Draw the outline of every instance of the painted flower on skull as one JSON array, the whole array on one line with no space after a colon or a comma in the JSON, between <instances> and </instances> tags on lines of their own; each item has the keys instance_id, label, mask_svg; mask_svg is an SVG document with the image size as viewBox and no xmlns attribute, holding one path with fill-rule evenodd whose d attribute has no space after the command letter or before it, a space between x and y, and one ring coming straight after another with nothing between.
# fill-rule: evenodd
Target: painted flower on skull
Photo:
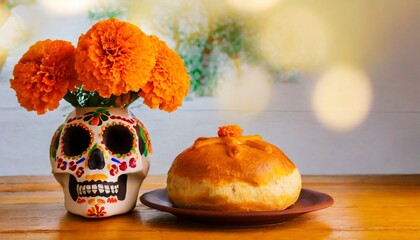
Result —
<instances>
[{"instance_id":1,"label":"painted flower on skull","mask_svg":"<svg viewBox=\"0 0 420 240\"><path fill-rule=\"evenodd\" d=\"M95 206L89 209L88 208L88 212L87 215L91 217L101 217L105 216L106 212L104 207L99 205L95 205Z\"/></svg>"},{"instance_id":2,"label":"painted flower on skull","mask_svg":"<svg viewBox=\"0 0 420 240\"><path fill-rule=\"evenodd\" d=\"M83 120L88 122L90 126L91 125L98 126L102 125L103 122L107 121L110 115L109 111L100 108L95 111L86 113L84 115Z\"/></svg>"}]
</instances>

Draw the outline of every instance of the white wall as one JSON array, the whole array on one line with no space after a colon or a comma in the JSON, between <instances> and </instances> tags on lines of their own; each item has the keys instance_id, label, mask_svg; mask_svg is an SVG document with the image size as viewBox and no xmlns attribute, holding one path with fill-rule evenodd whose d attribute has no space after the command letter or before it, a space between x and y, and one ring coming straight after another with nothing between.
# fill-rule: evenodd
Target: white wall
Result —
<instances>
[{"instance_id":1,"label":"white wall","mask_svg":"<svg viewBox=\"0 0 420 240\"><path fill-rule=\"evenodd\" d=\"M241 124L247 134L261 134L264 139L278 145L293 160L304 174L341 174L420 173L420 149L418 145L420 141L420 115L418 110L402 103L394 102L405 106L398 109L380 109L380 102L385 101L379 92L374 100L378 103L362 124L348 133L338 133L326 128L317 121L313 113L308 107L308 93L313 86L311 79L302 79L296 84L282 84L273 89L274 96L269 108L257 117L246 118L247 113L231 110L217 110L213 98L202 98L185 101L184 106L176 112L170 114L145 108L136 108L132 111L145 123L151 135L154 152L151 170L151 174L162 174L166 173L174 157L185 148L191 145L198 136L215 136L218 126L228 123L236 123ZM30 175L49 174L50 170L48 154L50 139L57 126L65 120L65 114L71 111L71 106L64 107L65 103L57 110L38 117L34 112L28 113L17 105L12 92L9 90L7 82L1 81L0 90L3 100L0 105L0 151L2 156L0 162L0 175L12 175L21 174ZM408 96L409 89L398 89L393 92L398 101L420 98L417 96ZM385 84L381 84L382 89Z\"/></svg>"}]
</instances>

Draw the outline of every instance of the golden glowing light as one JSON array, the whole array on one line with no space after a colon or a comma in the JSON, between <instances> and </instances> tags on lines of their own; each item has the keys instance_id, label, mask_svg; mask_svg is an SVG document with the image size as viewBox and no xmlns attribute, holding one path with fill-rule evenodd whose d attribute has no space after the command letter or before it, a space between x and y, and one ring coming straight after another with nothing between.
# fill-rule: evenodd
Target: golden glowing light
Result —
<instances>
[{"instance_id":1,"label":"golden glowing light","mask_svg":"<svg viewBox=\"0 0 420 240\"><path fill-rule=\"evenodd\" d=\"M5 7L0 6L0 27L2 26L10 15L10 11L5 8Z\"/></svg>"},{"instance_id":2,"label":"golden glowing light","mask_svg":"<svg viewBox=\"0 0 420 240\"><path fill-rule=\"evenodd\" d=\"M325 61L328 51L330 39L328 28L325 23L315 11L299 6L284 6L268 15L265 21L262 21L259 36L257 42L262 56L266 58L269 63L275 67L288 70L303 69L309 69L320 66Z\"/></svg>"},{"instance_id":3,"label":"golden glowing light","mask_svg":"<svg viewBox=\"0 0 420 240\"><path fill-rule=\"evenodd\" d=\"M215 95L217 104L220 109L227 110L236 110L249 113L256 115L265 109L269 102L271 95L271 76L266 70L260 67L252 66L242 66L239 71L235 68L225 71L218 81L218 84Z\"/></svg>"},{"instance_id":4,"label":"golden glowing light","mask_svg":"<svg viewBox=\"0 0 420 240\"><path fill-rule=\"evenodd\" d=\"M0 47L5 49L9 49L9 50L18 46L27 38L28 34L28 32L22 25L21 19L19 18L14 14L13 14L8 17L8 18L0 28Z\"/></svg>"},{"instance_id":5,"label":"golden glowing light","mask_svg":"<svg viewBox=\"0 0 420 240\"><path fill-rule=\"evenodd\" d=\"M86 12L94 6L99 0L39 0L39 3L44 9L53 14L66 16L67 15L74 15Z\"/></svg>"},{"instance_id":6,"label":"golden glowing light","mask_svg":"<svg viewBox=\"0 0 420 240\"><path fill-rule=\"evenodd\" d=\"M0 45L0 71L1 71L4 64L8 55L8 53L7 49L3 48Z\"/></svg>"},{"instance_id":7,"label":"golden glowing light","mask_svg":"<svg viewBox=\"0 0 420 240\"><path fill-rule=\"evenodd\" d=\"M245 0L247 1L239 0L227 0L227 3L232 7L239 11L242 11L248 13L253 13L262 12L272 7L280 2L280 0Z\"/></svg>"},{"instance_id":8,"label":"golden glowing light","mask_svg":"<svg viewBox=\"0 0 420 240\"><path fill-rule=\"evenodd\" d=\"M372 98L372 91L368 77L359 69L353 66L341 65L333 67L324 73L317 82L313 93L312 100L313 109L317 118L322 124L331 129L342 132L351 130L360 124L367 116L371 106Z\"/></svg>"},{"instance_id":9,"label":"golden glowing light","mask_svg":"<svg viewBox=\"0 0 420 240\"><path fill-rule=\"evenodd\" d=\"M1 33L3 26L3 25L8 19L10 15L10 12L4 7L0 7L0 33ZM8 50L1 45L0 44L0 71L1 71L4 64L8 55ZM2 36L6 36L4 35L2 34ZM1 44L1 41L0 43Z\"/></svg>"}]
</instances>

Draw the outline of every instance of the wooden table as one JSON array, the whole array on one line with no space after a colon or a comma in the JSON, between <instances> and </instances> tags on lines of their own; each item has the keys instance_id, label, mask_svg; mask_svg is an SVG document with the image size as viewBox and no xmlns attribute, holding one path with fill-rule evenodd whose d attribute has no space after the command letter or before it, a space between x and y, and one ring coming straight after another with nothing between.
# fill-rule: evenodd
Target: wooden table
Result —
<instances>
[{"instance_id":1,"label":"wooden table","mask_svg":"<svg viewBox=\"0 0 420 240\"><path fill-rule=\"evenodd\" d=\"M139 203L133 212L125 215L102 219L87 219L70 214L64 208L61 189L52 176L32 177L28 176L8 177L0 177L0 239L145 239L189 239L300 239L420 239L420 175L393 176L303 176L304 187L327 193L334 197L335 203L332 207L303 215L288 222L279 224L260 226L219 226L202 224L179 219L170 214L157 211L144 206ZM165 176L149 176L142 187L141 194L152 189L165 187Z\"/></svg>"}]
</instances>

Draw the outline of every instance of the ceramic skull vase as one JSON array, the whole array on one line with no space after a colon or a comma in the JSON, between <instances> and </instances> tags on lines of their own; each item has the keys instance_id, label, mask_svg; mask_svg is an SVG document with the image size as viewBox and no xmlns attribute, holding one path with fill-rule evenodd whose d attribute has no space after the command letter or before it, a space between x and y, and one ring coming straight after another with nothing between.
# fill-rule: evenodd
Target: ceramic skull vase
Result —
<instances>
[{"instance_id":1,"label":"ceramic skull vase","mask_svg":"<svg viewBox=\"0 0 420 240\"><path fill-rule=\"evenodd\" d=\"M124 108L76 108L67 118L64 124L59 127L53 137L50 149L50 157L52 172L57 181L61 184L65 197L65 207L69 212L90 218L107 217L131 211L136 205L139 189L149 170L152 149L147 131L142 123Z\"/></svg>"}]
</instances>

